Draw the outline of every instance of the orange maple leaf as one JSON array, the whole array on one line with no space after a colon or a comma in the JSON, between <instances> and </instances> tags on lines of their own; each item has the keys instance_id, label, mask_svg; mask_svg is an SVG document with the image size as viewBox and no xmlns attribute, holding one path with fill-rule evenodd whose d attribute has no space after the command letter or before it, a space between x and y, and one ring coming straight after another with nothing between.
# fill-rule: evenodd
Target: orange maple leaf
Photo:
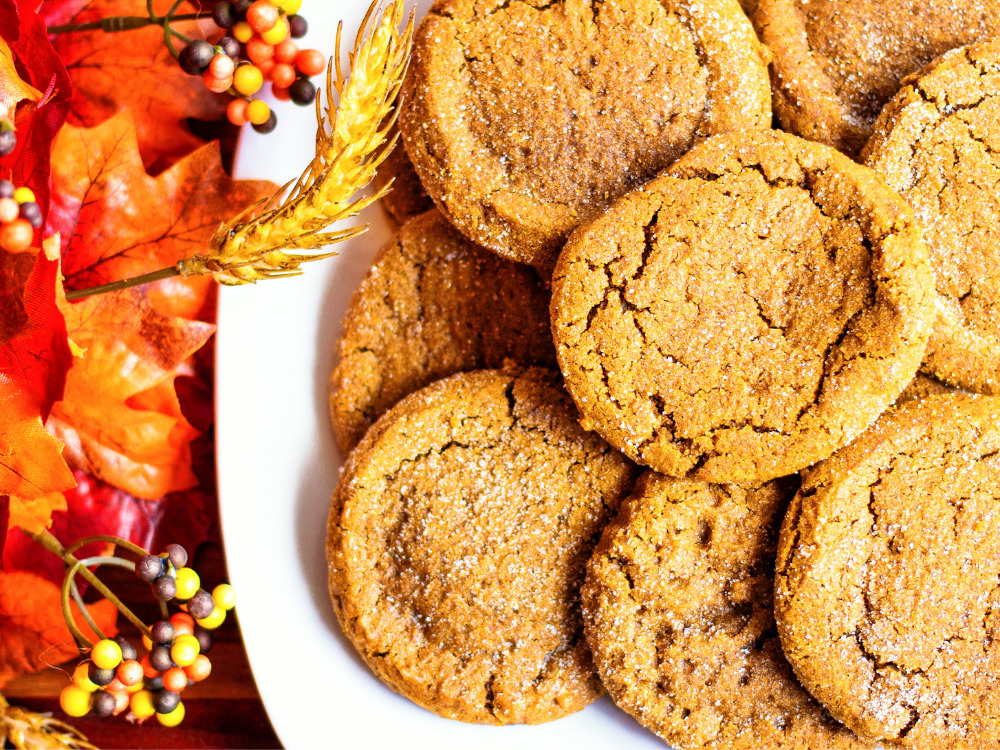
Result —
<instances>
[{"instance_id":1,"label":"orange maple leaf","mask_svg":"<svg viewBox=\"0 0 1000 750\"><path fill-rule=\"evenodd\" d=\"M189 76L182 71L165 46L163 30L156 25L142 29L109 34L98 31L74 32L60 35L53 43L58 54L65 61L75 92L68 121L76 125L95 126L125 107L135 115L140 147L145 164L158 170L204 143L184 126L186 118L217 120L222 118L229 99L208 91L199 77ZM73 2L49 2L42 5L40 12L48 25L84 23L110 16L147 16L146 0L77 0ZM189 37L203 39L210 34L219 32L206 12L206 20L178 22L173 28ZM194 12L196 7L183 1L174 9L177 14ZM163 14L172 4L169 0L159 0L153 9Z\"/></svg>"},{"instance_id":2,"label":"orange maple leaf","mask_svg":"<svg viewBox=\"0 0 1000 750\"><path fill-rule=\"evenodd\" d=\"M0 641L0 689L11 679L19 675L64 662L80 654L65 623L61 608L59 588L48 580L29 572L15 571L0 571L0 632L4 633ZM88 606L91 615L106 636L113 637L117 632L116 626L117 612L112 604L106 600ZM74 618L81 631L93 640L97 637L83 620L78 609L73 605Z\"/></svg>"}]
</instances>

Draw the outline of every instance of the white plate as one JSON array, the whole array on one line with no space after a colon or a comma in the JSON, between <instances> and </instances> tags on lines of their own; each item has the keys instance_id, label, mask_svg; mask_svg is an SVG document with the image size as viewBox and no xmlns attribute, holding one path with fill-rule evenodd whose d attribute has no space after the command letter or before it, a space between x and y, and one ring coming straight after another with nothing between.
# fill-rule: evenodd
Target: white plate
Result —
<instances>
[{"instance_id":1,"label":"white plate","mask_svg":"<svg viewBox=\"0 0 1000 750\"><path fill-rule=\"evenodd\" d=\"M328 597L324 545L328 506L342 462L329 425L327 385L342 315L351 294L379 247L391 236L391 230L377 205L359 217L372 227L368 234L340 246L341 256L307 267L304 277L221 290L218 319L216 401L217 454L221 518L231 579L238 593L240 623L254 675L272 724L285 746L294 749L319 746L420 749L517 747L521 750L565 748L664 748L663 744L606 699L570 717L537 727L482 727L446 720L419 708L384 686L367 670L340 631ZM238 176L270 179L281 184L297 176L313 155L314 110L279 104L279 129L268 136L245 132L238 157ZM307 45L331 54L337 19L345 21L345 40L352 40L369 0L345 0L330 4L319 0L304 7L310 26Z\"/></svg>"}]
</instances>

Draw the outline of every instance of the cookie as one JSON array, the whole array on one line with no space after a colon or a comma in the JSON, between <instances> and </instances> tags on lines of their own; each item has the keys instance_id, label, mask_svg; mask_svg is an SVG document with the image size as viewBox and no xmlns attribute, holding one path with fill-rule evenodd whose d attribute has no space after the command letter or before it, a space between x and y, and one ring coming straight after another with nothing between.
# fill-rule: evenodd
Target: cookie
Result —
<instances>
[{"instance_id":1,"label":"cookie","mask_svg":"<svg viewBox=\"0 0 1000 750\"><path fill-rule=\"evenodd\" d=\"M834 720L798 683L781 651L772 610L773 569L778 530L785 508L797 485L796 478L777 480L755 489L674 480L648 471L604 533L589 563L582 595L586 636L604 685L617 704L678 750L759 750L859 749L867 746Z\"/></svg>"},{"instance_id":2,"label":"cookie","mask_svg":"<svg viewBox=\"0 0 1000 750\"><path fill-rule=\"evenodd\" d=\"M330 377L330 407L333 426L340 450L348 452L377 418L402 397L442 377L466 370L501 367L508 358L526 365L556 366L548 319L548 294L532 269L502 259L473 245L449 225L437 210L433 210L408 222L382 251L353 296L343 320L343 328L337 347L338 361Z\"/></svg>"},{"instance_id":3,"label":"cookie","mask_svg":"<svg viewBox=\"0 0 1000 750\"><path fill-rule=\"evenodd\" d=\"M690 152L661 176L617 202L606 214L574 233L561 253L552 284L552 329L561 370L588 429L594 429L636 461L669 475L704 481L755 484L802 469L848 443L890 406L915 374L925 348L933 317L933 279L912 211L875 174L829 148L777 132L718 135Z\"/></svg>"},{"instance_id":4,"label":"cookie","mask_svg":"<svg viewBox=\"0 0 1000 750\"><path fill-rule=\"evenodd\" d=\"M376 190L380 190L391 183L391 189L381 198L380 203L396 224L401 224L433 208L434 204L423 188L401 143L398 143L378 168L373 179L373 184ZM394 127L387 137L392 138L396 132Z\"/></svg>"},{"instance_id":5,"label":"cookie","mask_svg":"<svg viewBox=\"0 0 1000 750\"><path fill-rule=\"evenodd\" d=\"M807 473L782 526L777 561L775 612L784 652L805 687L841 721L863 737L905 747L932 750L997 748L1000 730L1000 398L959 394L930 397L889 412L856 441Z\"/></svg>"},{"instance_id":6,"label":"cookie","mask_svg":"<svg viewBox=\"0 0 1000 750\"><path fill-rule=\"evenodd\" d=\"M868 166L877 171L913 208L922 225L936 279L938 316L922 369L954 386L1000 396L1000 173L1000 39L949 52L923 72L908 79L877 120L874 135L862 154Z\"/></svg>"},{"instance_id":7,"label":"cookie","mask_svg":"<svg viewBox=\"0 0 1000 750\"><path fill-rule=\"evenodd\" d=\"M918 401L933 396L949 394L956 392L951 388L934 379L918 373L911 383L907 386L896 401L896 406L909 401Z\"/></svg>"},{"instance_id":8,"label":"cookie","mask_svg":"<svg viewBox=\"0 0 1000 750\"><path fill-rule=\"evenodd\" d=\"M1000 33L1000 0L759 0L754 20L762 40L773 53L772 71L775 113L784 129L807 138L828 144L852 156L859 152L871 134L872 126L884 105L895 95L903 78L917 71L948 50Z\"/></svg>"},{"instance_id":9,"label":"cookie","mask_svg":"<svg viewBox=\"0 0 1000 750\"><path fill-rule=\"evenodd\" d=\"M577 423L573 405L551 375L534 369L520 374L487 370L456 375L408 396L376 422L349 459L333 498L327 536L330 592L344 632L379 679L418 704L445 717L484 724L544 723L580 709L602 694L583 635L578 593L586 562L600 532L634 482L635 467L595 435L585 433Z\"/></svg>"},{"instance_id":10,"label":"cookie","mask_svg":"<svg viewBox=\"0 0 1000 750\"><path fill-rule=\"evenodd\" d=\"M437 0L417 32L399 120L405 146L426 189L446 215L467 237L507 258L534 265L547 276L566 237L576 225L600 214L614 199L648 179L684 153L699 138L736 129L771 126L770 94L766 54L736 0L702 0L698 4L668 0L561 0Z\"/></svg>"}]
</instances>

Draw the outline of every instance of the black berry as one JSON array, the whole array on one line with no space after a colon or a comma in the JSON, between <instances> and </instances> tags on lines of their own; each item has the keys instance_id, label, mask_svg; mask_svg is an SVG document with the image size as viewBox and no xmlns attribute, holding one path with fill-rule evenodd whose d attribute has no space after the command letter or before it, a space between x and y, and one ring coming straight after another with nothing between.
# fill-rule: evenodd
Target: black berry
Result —
<instances>
[{"instance_id":1,"label":"black berry","mask_svg":"<svg viewBox=\"0 0 1000 750\"><path fill-rule=\"evenodd\" d=\"M305 36L308 30L308 23L306 19L299 15L291 15L286 18L289 24L290 36L297 39Z\"/></svg>"},{"instance_id":2,"label":"black berry","mask_svg":"<svg viewBox=\"0 0 1000 750\"><path fill-rule=\"evenodd\" d=\"M106 717L112 715L116 707L116 698L111 693L104 691L99 691L94 694L92 700L92 710L95 715L99 717Z\"/></svg>"},{"instance_id":3,"label":"black berry","mask_svg":"<svg viewBox=\"0 0 1000 750\"><path fill-rule=\"evenodd\" d=\"M88 676L91 682L102 687L108 685L115 677L115 670L109 669L102 669L92 662L88 667Z\"/></svg>"},{"instance_id":4,"label":"black berry","mask_svg":"<svg viewBox=\"0 0 1000 750\"><path fill-rule=\"evenodd\" d=\"M16 132L13 130L2 130L0 133L0 156L7 156L15 150L17 143Z\"/></svg>"},{"instance_id":5,"label":"black berry","mask_svg":"<svg viewBox=\"0 0 1000 750\"><path fill-rule=\"evenodd\" d=\"M162 676L159 675L153 678L147 678L144 684L145 688L151 691L151 692L155 692L163 689L163 685Z\"/></svg>"},{"instance_id":6,"label":"black berry","mask_svg":"<svg viewBox=\"0 0 1000 750\"><path fill-rule=\"evenodd\" d=\"M165 601L169 601L174 598L177 589L176 580L173 576L163 574L156 579L153 584L154 593L158 599Z\"/></svg>"},{"instance_id":7,"label":"black berry","mask_svg":"<svg viewBox=\"0 0 1000 750\"><path fill-rule=\"evenodd\" d=\"M164 645L157 645L149 652L149 663L152 668L159 672L164 672L174 666L169 647Z\"/></svg>"},{"instance_id":8,"label":"black berry","mask_svg":"<svg viewBox=\"0 0 1000 750\"><path fill-rule=\"evenodd\" d=\"M193 634L199 642L201 654L207 654L211 649L214 643L214 638L211 631L198 625L195 625Z\"/></svg>"},{"instance_id":9,"label":"black berry","mask_svg":"<svg viewBox=\"0 0 1000 750\"><path fill-rule=\"evenodd\" d=\"M165 714L171 713L176 708L180 701L180 697L179 693L167 690L162 690L154 696L153 702L156 713Z\"/></svg>"},{"instance_id":10,"label":"black berry","mask_svg":"<svg viewBox=\"0 0 1000 750\"><path fill-rule=\"evenodd\" d=\"M163 574L164 570L163 560L157 556L153 555L146 555L136 564L136 574L144 581L151 583Z\"/></svg>"},{"instance_id":11,"label":"black berry","mask_svg":"<svg viewBox=\"0 0 1000 750\"><path fill-rule=\"evenodd\" d=\"M238 19L235 7L229 0L221 0L220 2L216 2L212 10L212 16L213 20L217 26L224 29L228 29L235 25Z\"/></svg>"},{"instance_id":12,"label":"black berry","mask_svg":"<svg viewBox=\"0 0 1000 750\"><path fill-rule=\"evenodd\" d=\"M163 620L155 623L150 627L151 639L155 644L169 644L174 640L175 632L173 625L169 621Z\"/></svg>"},{"instance_id":13,"label":"black berry","mask_svg":"<svg viewBox=\"0 0 1000 750\"><path fill-rule=\"evenodd\" d=\"M273 110L266 121L260 124L253 124L252 126L255 131L262 134L266 134L274 131L277 125L277 118Z\"/></svg>"},{"instance_id":14,"label":"black berry","mask_svg":"<svg viewBox=\"0 0 1000 750\"><path fill-rule=\"evenodd\" d=\"M242 49L240 42L231 36L224 36L218 41L217 46L221 48L226 55L236 60L240 55Z\"/></svg>"},{"instance_id":15,"label":"black berry","mask_svg":"<svg viewBox=\"0 0 1000 750\"><path fill-rule=\"evenodd\" d=\"M211 594L203 589L199 589L189 601L187 605L189 614L196 619L204 619L211 615L215 607L214 599Z\"/></svg>"},{"instance_id":16,"label":"black berry","mask_svg":"<svg viewBox=\"0 0 1000 750\"><path fill-rule=\"evenodd\" d=\"M301 106L305 106L313 103L316 95L316 87L306 78L298 78L289 88L289 95L292 101Z\"/></svg>"},{"instance_id":17,"label":"black berry","mask_svg":"<svg viewBox=\"0 0 1000 750\"><path fill-rule=\"evenodd\" d=\"M124 636L119 635L114 639L121 649L123 661L134 660L138 659L137 651L130 641Z\"/></svg>"},{"instance_id":18,"label":"black berry","mask_svg":"<svg viewBox=\"0 0 1000 750\"><path fill-rule=\"evenodd\" d=\"M42 213L39 205L34 200L20 204L20 217L28 221L32 227L37 228L41 227L43 223Z\"/></svg>"},{"instance_id":19,"label":"black berry","mask_svg":"<svg viewBox=\"0 0 1000 750\"><path fill-rule=\"evenodd\" d=\"M15 190L14 184L8 180L0 180L0 198L4 198L13 197Z\"/></svg>"},{"instance_id":20,"label":"black berry","mask_svg":"<svg viewBox=\"0 0 1000 750\"><path fill-rule=\"evenodd\" d=\"M215 52L211 44L203 40L194 40L183 48L179 56L179 63L182 69L187 73L191 75L200 75L209 64L214 56Z\"/></svg>"},{"instance_id":21,"label":"black berry","mask_svg":"<svg viewBox=\"0 0 1000 750\"><path fill-rule=\"evenodd\" d=\"M253 0L233 0L234 8L241 21L245 19L245 15L248 8L252 4Z\"/></svg>"},{"instance_id":22,"label":"black berry","mask_svg":"<svg viewBox=\"0 0 1000 750\"><path fill-rule=\"evenodd\" d=\"M163 550L175 568L181 568L187 565L189 557L185 548L177 544L170 544Z\"/></svg>"}]
</instances>

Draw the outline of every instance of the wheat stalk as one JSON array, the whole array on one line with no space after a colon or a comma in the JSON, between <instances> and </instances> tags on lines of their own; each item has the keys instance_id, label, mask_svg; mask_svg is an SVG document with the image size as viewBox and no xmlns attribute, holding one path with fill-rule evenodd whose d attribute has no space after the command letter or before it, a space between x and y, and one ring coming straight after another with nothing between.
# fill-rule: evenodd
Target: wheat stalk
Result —
<instances>
[{"instance_id":1,"label":"wheat stalk","mask_svg":"<svg viewBox=\"0 0 1000 750\"><path fill-rule=\"evenodd\" d=\"M95 746L87 741L86 737L73 727L46 714L40 714L10 705L0 694L0 749L8 741L18 750L96 750Z\"/></svg>"}]
</instances>

